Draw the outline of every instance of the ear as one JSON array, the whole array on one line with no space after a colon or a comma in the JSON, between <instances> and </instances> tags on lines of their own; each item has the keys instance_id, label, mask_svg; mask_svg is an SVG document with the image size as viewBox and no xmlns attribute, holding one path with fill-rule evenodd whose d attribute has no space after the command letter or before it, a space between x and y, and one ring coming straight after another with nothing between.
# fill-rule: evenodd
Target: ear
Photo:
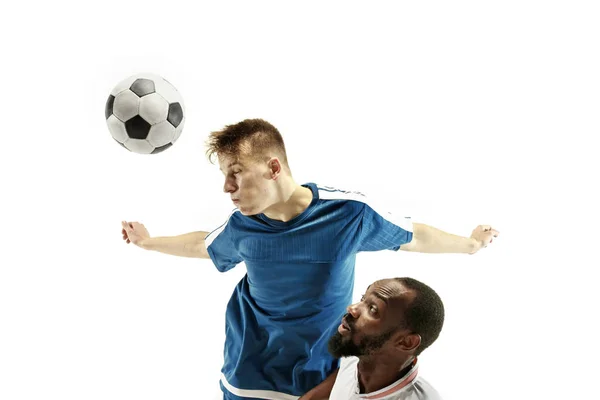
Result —
<instances>
[{"instance_id":1,"label":"ear","mask_svg":"<svg viewBox=\"0 0 600 400\"><path fill-rule=\"evenodd\" d=\"M405 352L414 352L420 346L421 342L421 338L419 334L410 334L400 337L396 342L396 347L401 350Z\"/></svg>"},{"instance_id":2,"label":"ear","mask_svg":"<svg viewBox=\"0 0 600 400\"><path fill-rule=\"evenodd\" d=\"M268 165L270 175L273 180L277 180L277 179L281 173L282 169L281 163L277 157L274 157L269 160Z\"/></svg>"}]
</instances>

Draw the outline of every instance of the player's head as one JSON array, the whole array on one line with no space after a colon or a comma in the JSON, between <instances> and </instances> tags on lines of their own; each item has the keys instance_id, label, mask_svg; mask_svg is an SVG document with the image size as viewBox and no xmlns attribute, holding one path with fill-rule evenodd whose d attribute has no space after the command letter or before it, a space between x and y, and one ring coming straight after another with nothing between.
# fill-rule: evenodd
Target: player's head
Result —
<instances>
[{"instance_id":1,"label":"player's head","mask_svg":"<svg viewBox=\"0 0 600 400\"><path fill-rule=\"evenodd\" d=\"M207 156L213 164L216 157L221 170L225 176L224 191L230 194L237 206L244 215L251 215L261 213L276 201L278 181L291 176L288 164L285 146L280 132L268 122L261 119L246 119L236 124L228 125L223 129L209 134Z\"/></svg>"},{"instance_id":2,"label":"player's head","mask_svg":"<svg viewBox=\"0 0 600 400\"><path fill-rule=\"evenodd\" d=\"M427 285L414 279L405 277L377 281L369 286L361 301L348 307L348 311L336 333L329 341L329 352L336 357L354 356L389 357L403 362L417 356L438 338L444 322L444 306L438 294Z\"/></svg>"}]
</instances>

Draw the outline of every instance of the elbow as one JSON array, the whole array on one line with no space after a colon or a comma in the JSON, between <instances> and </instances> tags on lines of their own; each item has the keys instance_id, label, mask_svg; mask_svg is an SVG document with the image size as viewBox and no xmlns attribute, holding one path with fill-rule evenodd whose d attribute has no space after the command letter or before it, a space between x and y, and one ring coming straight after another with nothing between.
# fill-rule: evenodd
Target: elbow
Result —
<instances>
[{"instance_id":1,"label":"elbow","mask_svg":"<svg viewBox=\"0 0 600 400\"><path fill-rule=\"evenodd\" d=\"M421 252L426 243L428 237L427 232L427 226L423 224L417 223L413 223L413 229L411 241L401 246L400 249L404 251L415 252Z\"/></svg>"},{"instance_id":2,"label":"elbow","mask_svg":"<svg viewBox=\"0 0 600 400\"><path fill-rule=\"evenodd\" d=\"M197 245L197 250L195 253L197 258L209 259L211 257L210 256L204 240L202 240L202 242Z\"/></svg>"},{"instance_id":3,"label":"elbow","mask_svg":"<svg viewBox=\"0 0 600 400\"><path fill-rule=\"evenodd\" d=\"M418 243L417 238L413 235L412 239L411 241L400 246L400 250L411 252L416 252L418 248Z\"/></svg>"}]
</instances>

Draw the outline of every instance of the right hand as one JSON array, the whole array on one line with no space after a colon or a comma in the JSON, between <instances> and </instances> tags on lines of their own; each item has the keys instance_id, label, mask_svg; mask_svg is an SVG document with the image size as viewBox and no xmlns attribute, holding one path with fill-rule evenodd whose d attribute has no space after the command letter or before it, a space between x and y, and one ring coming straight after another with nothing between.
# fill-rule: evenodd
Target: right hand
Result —
<instances>
[{"instance_id":1,"label":"right hand","mask_svg":"<svg viewBox=\"0 0 600 400\"><path fill-rule=\"evenodd\" d=\"M141 247L141 242L145 239L150 238L150 234L143 224L136 222L132 222L122 221L122 231L123 239L128 243L132 243L136 245Z\"/></svg>"},{"instance_id":2,"label":"right hand","mask_svg":"<svg viewBox=\"0 0 600 400\"><path fill-rule=\"evenodd\" d=\"M470 253L473 254L479 250L486 247L493 242L493 239L498 237L499 232L488 225L479 225L472 231L471 239L475 240L476 244L474 250Z\"/></svg>"}]
</instances>

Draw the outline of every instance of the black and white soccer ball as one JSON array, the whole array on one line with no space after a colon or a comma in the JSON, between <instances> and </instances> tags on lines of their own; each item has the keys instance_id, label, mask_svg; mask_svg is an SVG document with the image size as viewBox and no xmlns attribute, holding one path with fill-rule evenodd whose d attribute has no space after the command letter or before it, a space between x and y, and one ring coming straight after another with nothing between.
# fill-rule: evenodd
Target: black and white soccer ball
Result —
<instances>
[{"instance_id":1,"label":"black and white soccer ball","mask_svg":"<svg viewBox=\"0 0 600 400\"><path fill-rule=\"evenodd\" d=\"M141 154L157 154L171 147L180 136L182 132L185 120L185 110L183 100L180 94L173 85L160 76L149 73L140 73L129 77L118 83L111 92L105 105L105 117L108 128L114 140L130 151Z\"/></svg>"}]
</instances>

